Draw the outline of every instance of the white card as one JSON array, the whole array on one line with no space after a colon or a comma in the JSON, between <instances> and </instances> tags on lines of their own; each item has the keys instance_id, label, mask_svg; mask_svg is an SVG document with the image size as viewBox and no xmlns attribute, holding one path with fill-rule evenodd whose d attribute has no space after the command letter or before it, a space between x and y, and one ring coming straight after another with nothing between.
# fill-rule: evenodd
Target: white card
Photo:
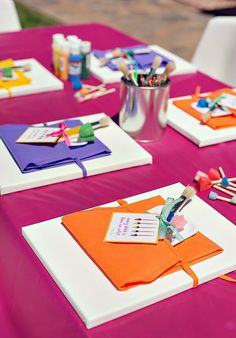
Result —
<instances>
[{"instance_id":1,"label":"white card","mask_svg":"<svg viewBox=\"0 0 236 338\"><path fill-rule=\"evenodd\" d=\"M155 216L155 214L141 213L113 213L112 217L107 233L105 237L105 241L109 242L140 243L145 243L156 244L158 240L159 220Z\"/></svg>"},{"instance_id":2,"label":"white card","mask_svg":"<svg viewBox=\"0 0 236 338\"><path fill-rule=\"evenodd\" d=\"M171 236L168 238L173 246L194 235L198 230L199 229L197 225L191 223L183 217L185 216L182 214L176 213L178 214L174 217L185 219L186 220L184 226L176 226L178 224L175 221L174 223L174 218L172 219L171 224L173 223L175 225L177 229L178 233L182 238L182 240L179 239L175 237ZM148 211L148 212L158 214L160 215L163 207L163 205L159 205L149 210Z\"/></svg>"},{"instance_id":3,"label":"white card","mask_svg":"<svg viewBox=\"0 0 236 338\"><path fill-rule=\"evenodd\" d=\"M187 222L182 229L176 229L178 230L178 234L183 238L181 240L175 237L172 237L171 242L172 246L174 246L179 243L192 236L197 233L199 227L194 224L190 224L192 223Z\"/></svg>"},{"instance_id":4,"label":"white card","mask_svg":"<svg viewBox=\"0 0 236 338\"><path fill-rule=\"evenodd\" d=\"M53 132L58 131L58 128L42 127L28 127L25 132L17 139L16 143L56 143L59 137L51 136L46 136L49 134Z\"/></svg>"},{"instance_id":5,"label":"white card","mask_svg":"<svg viewBox=\"0 0 236 338\"><path fill-rule=\"evenodd\" d=\"M225 97L220 100L219 104L228 108L235 109L236 109L236 96L234 95L229 94L225 93L221 94Z\"/></svg>"},{"instance_id":6,"label":"white card","mask_svg":"<svg viewBox=\"0 0 236 338\"><path fill-rule=\"evenodd\" d=\"M227 109L228 110L219 109L221 108L217 108L212 111L211 117L217 117L231 115L232 113ZM209 108L208 107L204 108L200 107L197 106L197 102L195 102L191 104L191 107L195 110L202 114L205 114L209 112Z\"/></svg>"}]
</instances>

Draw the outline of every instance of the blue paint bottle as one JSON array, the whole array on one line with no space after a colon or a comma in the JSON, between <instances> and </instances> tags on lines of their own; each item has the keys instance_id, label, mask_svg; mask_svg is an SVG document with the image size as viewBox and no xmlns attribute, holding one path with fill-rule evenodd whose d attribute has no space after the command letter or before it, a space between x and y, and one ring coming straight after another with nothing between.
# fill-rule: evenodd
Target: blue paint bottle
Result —
<instances>
[{"instance_id":1,"label":"blue paint bottle","mask_svg":"<svg viewBox=\"0 0 236 338\"><path fill-rule=\"evenodd\" d=\"M80 46L80 40L75 40L70 43L70 47L69 64L69 80L74 83L74 82L78 82L80 81L81 71L81 65Z\"/></svg>"}]
</instances>

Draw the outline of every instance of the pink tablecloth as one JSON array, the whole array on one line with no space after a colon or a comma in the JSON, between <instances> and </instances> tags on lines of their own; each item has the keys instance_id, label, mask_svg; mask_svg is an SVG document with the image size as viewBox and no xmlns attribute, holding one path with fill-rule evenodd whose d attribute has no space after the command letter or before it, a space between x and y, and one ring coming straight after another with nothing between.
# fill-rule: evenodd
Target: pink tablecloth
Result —
<instances>
[{"instance_id":1,"label":"pink tablecloth","mask_svg":"<svg viewBox=\"0 0 236 338\"><path fill-rule=\"evenodd\" d=\"M8 338L78 338L82 337L107 338L133 337L138 338L148 337L163 338L236 337L236 288L234 284L217 279L186 292L90 330L86 329L83 323L32 251L21 235L21 227L83 209L154 189L180 181L184 184L191 183L196 170L200 169L206 171L211 167L222 166L228 176L236 176L236 142L229 142L200 149L168 126L165 137L159 142L144 146L153 154L154 164L49 186L3 196L0 199L0 337ZM34 123L104 111L112 117L118 113L119 96L118 91L112 95L79 105L73 98L70 84L65 84L65 91L9 99L0 101L0 123ZM67 34L76 34L83 39L91 40L94 48L111 48L140 42L103 25L91 24L88 25L31 29L20 32L0 35L0 59L11 57L16 59L34 57L51 70L51 37L54 32L61 32ZM193 93L196 85L200 84L203 92L221 88L222 84L200 73L194 75L178 76L172 78L171 97ZM235 206L221 202L212 202L207 199L207 193L201 193L200 196L230 220L235 222Z\"/></svg>"}]
</instances>

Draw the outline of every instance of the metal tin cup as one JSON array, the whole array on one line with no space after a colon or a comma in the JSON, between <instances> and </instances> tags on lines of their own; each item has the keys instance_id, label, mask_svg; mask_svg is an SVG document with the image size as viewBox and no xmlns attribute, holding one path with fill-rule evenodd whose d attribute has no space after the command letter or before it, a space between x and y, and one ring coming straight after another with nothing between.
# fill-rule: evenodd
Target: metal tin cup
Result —
<instances>
[{"instance_id":1,"label":"metal tin cup","mask_svg":"<svg viewBox=\"0 0 236 338\"><path fill-rule=\"evenodd\" d=\"M167 122L167 109L169 94L170 80L168 79L165 84L157 87L139 87L135 86L129 81L122 77L120 91L120 101L121 107L119 115L119 123L120 127L136 140L140 142L154 142L160 140L164 135Z\"/></svg>"}]
</instances>

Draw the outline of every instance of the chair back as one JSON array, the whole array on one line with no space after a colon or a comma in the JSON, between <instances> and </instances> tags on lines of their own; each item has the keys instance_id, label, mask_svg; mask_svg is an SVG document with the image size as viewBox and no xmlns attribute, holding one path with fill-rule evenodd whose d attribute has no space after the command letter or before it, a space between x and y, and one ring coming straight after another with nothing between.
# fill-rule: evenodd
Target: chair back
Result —
<instances>
[{"instance_id":1,"label":"chair back","mask_svg":"<svg viewBox=\"0 0 236 338\"><path fill-rule=\"evenodd\" d=\"M215 17L210 19L199 43L191 62L196 65L198 69L214 78L232 86L236 87L236 16L229 17L220 17Z\"/></svg>"}]
</instances>

